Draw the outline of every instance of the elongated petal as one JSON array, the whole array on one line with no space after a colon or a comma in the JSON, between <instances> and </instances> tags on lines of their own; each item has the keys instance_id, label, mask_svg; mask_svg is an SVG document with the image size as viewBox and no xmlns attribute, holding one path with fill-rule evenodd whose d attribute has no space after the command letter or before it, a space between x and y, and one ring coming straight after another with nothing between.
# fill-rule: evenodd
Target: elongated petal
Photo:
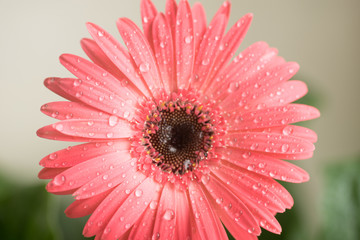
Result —
<instances>
[{"instance_id":1,"label":"elongated petal","mask_svg":"<svg viewBox=\"0 0 360 240\"><path fill-rule=\"evenodd\" d=\"M48 125L37 130L36 134L40 137L52 140L62 141L75 142L89 142L100 141L96 139L95 139L79 137L72 136L64 134L63 134L56 129L54 125Z\"/></svg>"},{"instance_id":2,"label":"elongated petal","mask_svg":"<svg viewBox=\"0 0 360 240\"><path fill-rule=\"evenodd\" d=\"M254 235L259 235L261 231L256 222L253 216L249 210L243 202L235 195L230 191L226 185L211 175L202 179L204 186L208 191L215 203L214 208L219 210L218 211L220 218L229 218L234 220L233 224L237 225L238 227L242 228L246 231L250 230ZM237 238L240 236L234 236Z\"/></svg>"},{"instance_id":3,"label":"elongated petal","mask_svg":"<svg viewBox=\"0 0 360 240\"><path fill-rule=\"evenodd\" d=\"M136 188L146 177L141 173L136 172L134 175L130 176L112 191L96 209L89 219L86 224L83 232L84 236L89 237L95 235L99 235L101 236L103 232L105 233L115 229L105 228L110 220L119 208L121 205Z\"/></svg>"},{"instance_id":4,"label":"elongated petal","mask_svg":"<svg viewBox=\"0 0 360 240\"><path fill-rule=\"evenodd\" d=\"M43 168L38 174L38 178L41 179L51 179L68 169L69 168Z\"/></svg>"},{"instance_id":5,"label":"elongated petal","mask_svg":"<svg viewBox=\"0 0 360 240\"><path fill-rule=\"evenodd\" d=\"M45 114L51 117L55 118L59 120L76 119L109 119L110 115L106 113L90 107L89 106L82 103L72 102L62 101L64 102L53 102L45 104L41 107L41 111Z\"/></svg>"},{"instance_id":6,"label":"elongated petal","mask_svg":"<svg viewBox=\"0 0 360 240\"><path fill-rule=\"evenodd\" d=\"M177 229L177 239L181 240L182 239L189 239L191 236L191 227L189 219L191 218L190 209L188 198L185 191L184 191L179 190L175 191L175 199L176 201L175 208L176 226L182 226L178 228Z\"/></svg>"},{"instance_id":7,"label":"elongated petal","mask_svg":"<svg viewBox=\"0 0 360 240\"><path fill-rule=\"evenodd\" d=\"M95 157L102 156L119 151L124 150L130 150L130 144L128 140L121 140L121 141L101 143L100 142L94 143L87 143L74 146L69 146L68 148L57 151L48 155L41 160L39 164L44 167L51 168L66 168L71 167L91 159Z\"/></svg>"},{"instance_id":8,"label":"elongated petal","mask_svg":"<svg viewBox=\"0 0 360 240\"><path fill-rule=\"evenodd\" d=\"M47 184L47 190L50 192L57 192L66 191L77 188L81 186L91 180L95 178L100 174L109 170L109 169L122 164L122 155L126 156L129 154L125 151L111 154L103 156L99 156L70 168L58 175L51 181Z\"/></svg>"},{"instance_id":9,"label":"elongated petal","mask_svg":"<svg viewBox=\"0 0 360 240\"><path fill-rule=\"evenodd\" d=\"M218 221L218 216L216 216L206 196L201 188L199 184L197 184L190 182L189 187L189 198L192 210L193 216L195 220L196 228L200 235L201 239L227 239L227 236L223 226L218 224L219 220Z\"/></svg>"},{"instance_id":10,"label":"elongated petal","mask_svg":"<svg viewBox=\"0 0 360 240\"><path fill-rule=\"evenodd\" d=\"M147 38L150 44L151 44L152 36L152 25L154 20L158 13L156 8L153 3L149 0L142 0L141 3L140 8L141 6L141 11L142 23L145 37Z\"/></svg>"},{"instance_id":11,"label":"elongated petal","mask_svg":"<svg viewBox=\"0 0 360 240\"><path fill-rule=\"evenodd\" d=\"M175 28L176 24L177 8L178 8L177 5L176 0L166 0L165 9L165 13L164 11L167 20L170 26L173 38L174 40L175 38Z\"/></svg>"},{"instance_id":12,"label":"elongated petal","mask_svg":"<svg viewBox=\"0 0 360 240\"><path fill-rule=\"evenodd\" d=\"M157 235L158 232L162 238L167 239L172 239L175 234L175 228L174 228L176 221L176 216L175 207L176 201L175 194L175 190L173 184L167 183L164 187L161 196L158 207L155 221L154 225L153 234Z\"/></svg>"},{"instance_id":13,"label":"elongated petal","mask_svg":"<svg viewBox=\"0 0 360 240\"><path fill-rule=\"evenodd\" d=\"M102 239L106 240L117 239L121 238L133 225L138 219L143 212L147 207L152 199L153 199L154 193L158 188L159 183L154 182L153 178L147 178L137 187L121 205L107 225L105 229L111 229L111 231L107 231L102 235ZM121 221L121 217L125 218Z\"/></svg>"},{"instance_id":14,"label":"elongated petal","mask_svg":"<svg viewBox=\"0 0 360 240\"><path fill-rule=\"evenodd\" d=\"M176 67L177 87L182 88L187 87L189 83L189 80L193 72L193 68L195 56L194 36L193 21L191 10L188 1L181 1L178 8L176 20L175 33L175 57Z\"/></svg>"},{"instance_id":15,"label":"elongated petal","mask_svg":"<svg viewBox=\"0 0 360 240\"><path fill-rule=\"evenodd\" d=\"M94 63L102 68L120 80L126 78L126 77L117 67L111 60L102 50L94 40L85 38L81 40L81 46L84 51L86 54Z\"/></svg>"},{"instance_id":16,"label":"elongated petal","mask_svg":"<svg viewBox=\"0 0 360 240\"><path fill-rule=\"evenodd\" d=\"M228 161L238 166L265 176L271 177L279 180L298 183L307 181L309 180L309 176L307 172L297 166L282 160L271 157L258 153L246 151L234 148L219 148L216 153L221 153L224 158Z\"/></svg>"},{"instance_id":17,"label":"elongated petal","mask_svg":"<svg viewBox=\"0 0 360 240\"><path fill-rule=\"evenodd\" d=\"M85 120L81 119L79 120L75 119L73 120L66 120L53 124L53 127L61 133L64 134L77 137L99 139L109 139L128 138L133 135L133 131L131 128L130 124L127 120L119 119L110 126L108 120L101 120L89 119Z\"/></svg>"},{"instance_id":18,"label":"elongated petal","mask_svg":"<svg viewBox=\"0 0 360 240\"><path fill-rule=\"evenodd\" d=\"M157 191L154 191L154 195L148 207L138 221L133 227L129 236L129 239L139 239L146 240L154 236L156 236L157 235L153 234L153 229L156 217L157 207L158 209L158 204L161 194L161 190Z\"/></svg>"},{"instance_id":19,"label":"elongated petal","mask_svg":"<svg viewBox=\"0 0 360 240\"><path fill-rule=\"evenodd\" d=\"M201 42L206 30L207 26L206 14L204 9L201 3L195 3L192 8L193 22L195 23L193 24L194 30L194 40L195 50L195 54L196 56Z\"/></svg>"},{"instance_id":20,"label":"elongated petal","mask_svg":"<svg viewBox=\"0 0 360 240\"><path fill-rule=\"evenodd\" d=\"M236 169L224 166L219 167L221 168L211 168L211 170L217 178L218 177L221 181L228 183L228 186L233 192L235 194L246 203L246 202L251 201L255 203L259 206L268 208L273 210L277 212L284 212L286 208L285 204L283 203L277 195L267 188L263 182L258 182L253 179L246 174L247 170L243 169Z\"/></svg>"},{"instance_id":21,"label":"elongated petal","mask_svg":"<svg viewBox=\"0 0 360 240\"><path fill-rule=\"evenodd\" d=\"M59 88L58 81L59 78L55 77L49 77L44 80L44 85L50 90L60 96L68 100L73 102L77 102L79 101L76 97L69 94L60 87ZM75 81L79 79L77 79L72 79L72 81Z\"/></svg>"},{"instance_id":22,"label":"elongated petal","mask_svg":"<svg viewBox=\"0 0 360 240\"><path fill-rule=\"evenodd\" d=\"M126 159L121 159L123 165L110 168L109 170L100 174L95 178L86 183L73 194L77 200L82 199L90 198L95 195L100 194L110 189L115 187L119 184L123 182L128 176L135 172L134 168L135 162L128 155Z\"/></svg>"},{"instance_id":23,"label":"elongated petal","mask_svg":"<svg viewBox=\"0 0 360 240\"><path fill-rule=\"evenodd\" d=\"M86 216L92 213L107 196L111 191L112 190L107 191L87 199L80 200L76 200L70 205L69 205L65 211L66 216L72 218L77 218Z\"/></svg>"},{"instance_id":24,"label":"elongated petal","mask_svg":"<svg viewBox=\"0 0 360 240\"><path fill-rule=\"evenodd\" d=\"M239 114L236 112L229 113L230 117L228 119L229 123L233 126L230 130L232 131L253 129L260 128L264 128L282 126L289 124L312 119L319 117L320 115L319 111L315 108L310 106L299 104L291 104L286 106L278 106L245 113L243 114Z\"/></svg>"},{"instance_id":25,"label":"elongated petal","mask_svg":"<svg viewBox=\"0 0 360 240\"><path fill-rule=\"evenodd\" d=\"M204 83L206 87L206 82L215 61L222 38L227 24L228 16L224 14L220 14L216 16L210 24L202 40L196 57L194 71L194 76L191 83L191 87L198 88L204 85Z\"/></svg>"},{"instance_id":26,"label":"elongated petal","mask_svg":"<svg viewBox=\"0 0 360 240\"><path fill-rule=\"evenodd\" d=\"M159 13L154 20L152 33L153 47L156 58L158 64L161 77L162 77L165 88L168 94L173 91L176 87L176 80L174 80L174 74L175 70L174 61L174 51L173 40L171 36L171 30L169 25L163 13Z\"/></svg>"},{"instance_id":27,"label":"elongated petal","mask_svg":"<svg viewBox=\"0 0 360 240\"><path fill-rule=\"evenodd\" d=\"M219 48L219 53L214 63L213 69L211 74L212 78L227 64L234 55L244 38L250 26L253 16L253 14L247 14L236 22L224 37Z\"/></svg>"},{"instance_id":28,"label":"elongated petal","mask_svg":"<svg viewBox=\"0 0 360 240\"><path fill-rule=\"evenodd\" d=\"M130 54L115 38L100 27L92 23L88 23L87 26L89 32L99 46L108 57L116 66L143 94L147 96L151 96L150 92L147 85L138 73L138 70Z\"/></svg>"},{"instance_id":29,"label":"elongated petal","mask_svg":"<svg viewBox=\"0 0 360 240\"><path fill-rule=\"evenodd\" d=\"M140 29L130 20L126 18L120 18L117 22L117 27L135 63L148 86L151 91L163 86L163 83L158 71L158 68L150 46L144 35L142 33Z\"/></svg>"},{"instance_id":30,"label":"elongated petal","mask_svg":"<svg viewBox=\"0 0 360 240\"><path fill-rule=\"evenodd\" d=\"M136 103L137 99L132 97L126 89L127 88L120 88L122 93L115 93L106 86L102 85L98 83L93 83L86 81L70 79L64 79L56 78L54 83L65 92L73 97L77 98L77 101L80 101L90 106L122 118L132 119L134 112L134 106Z\"/></svg>"},{"instance_id":31,"label":"elongated petal","mask_svg":"<svg viewBox=\"0 0 360 240\"><path fill-rule=\"evenodd\" d=\"M236 147L241 149L255 151L273 153L281 153L285 154L290 153L294 154L298 153L307 152L312 152L315 148L313 144L308 141L303 139L290 136L286 136L281 134L274 134L251 132L244 133L232 133L227 135L226 140L226 146Z\"/></svg>"}]
</instances>

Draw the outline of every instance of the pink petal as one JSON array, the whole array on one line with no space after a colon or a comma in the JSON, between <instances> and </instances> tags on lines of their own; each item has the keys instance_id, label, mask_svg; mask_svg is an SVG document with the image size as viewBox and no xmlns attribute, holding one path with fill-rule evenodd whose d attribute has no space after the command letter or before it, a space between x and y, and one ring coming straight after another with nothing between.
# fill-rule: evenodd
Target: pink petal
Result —
<instances>
[{"instance_id":1,"label":"pink petal","mask_svg":"<svg viewBox=\"0 0 360 240\"><path fill-rule=\"evenodd\" d=\"M118 239L124 235L133 225L139 218L148 206L154 195L156 190L159 186L153 179L149 177L136 188L126 199L117 210L107 225L105 229L112 229L109 231L105 231L102 236L102 239L107 240L114 239ZM123 216L124 220L120 221Z\"/></svg>"},{"instance_id":2,"label":"pink petal","mask_svg":"<svg viewBox=\"0 0 360 240\"><path fill-rule=\"evenodd\" d=\"M64 98L73 102L77 102L79 101L76 97L69 94L60 87L59 88L58 81L59 78L53 77L49 77L51 78L46 78L44 81L44 85L50 90L60 96ZM76 81L78 79L72 79L72 81Z\"/></svg>"},{"instance_id":3,"label":"pink petal","mask_svg":"<svg viewBox=\"0 0 360 240\"><path fill-rule=\"evenodd\" d=\"M102 193L94 196L91 198L79 200L75 200L71 205L69 205L65 211L66 216L70 218L77 218L86 216L92 213L107 196L112 191L110 190L107 191Z\"/></svg>"},{"instance_id":4,"label":"pink petal","mask_svg":"<svg viewBox=\"0 0 360 240\"><path fill-rule=\"evenodd\" d=\"M219 148L215 151L218 153L221 153L224 159L238 166L253 172L280 180L284 181L297 183L304 182L309 180L309 176L307 172L297 166L282 160L281 160L258 153L234 148Z\"/></svg>"},{"instance_id":5,"label":"pink petal","mask_svg":"<svg viewBox=\"0 0 360 240\"><path fill-rule=\"evenodd\" d=\"M99 156L102 156L122 150L130 150L130 144L128 139L124 140L112 142L100 143L99 142L95 143L87 143L79 145L73 146L69 146L68 148L57 151L48 155L41 160L39 164L44 167L51 168L66 168L74 166L78 164Z\"/></svg>"},{"instance_id":6,"label":"pink petal","mask_svg":"<svg viewBox=\"0 0 360 240\"><path fill-rule=\"evenodd\" d=\"M104 231L104 233L115 229L109 229L105 228L110 220L119 208L124 201L128 198L129 194L133 192L140 183L146 178L145 175L137 171L134 175L130 176L112 191L96 209L91 216L87 222L84 228L83 233L85 237L90 237L98 234L101 236Z\"/></svg>"},{"instance_id":7,"label":"pink petal","mask_svg":"<svg viewBox=\"0 0 360 240\"><path fill-rule=\"evenodd\" d=\"M257 203L258 206L265 207L273 210L277 212L284 212L286 208L284 204L275 193L268 189L263 182L259 182L255 180L248 176L247 170L239 168L234 168L222 165L221 168L212 167L211 170L220 180L226 183L233 193L246 203L246 202L251 201Z\"/></svg>"},{"instance_id":8,"label":"pink petal","mask_svg":"<svg viewBox=\"0 0 360 240\"><path fill-rule=\"evenodd\" d=\"M240 114L236 111L229 113L230 117L229 116L228 121L231 127L229 131L235 131L252 129L273 127L282 126L289 124L312 119L316 118L320 116L320 112L315 108L311 106L299 104L290 104L286 106L277 106L273 107Z\"/></svg>"},{"instance_id":9,"label":"pink petal","mask_svg":"<svg viewBox=\"0 0 360 240\"><path fill-rule=\"evenodd\" d=\"M288 104L297 100L304 96L308 90L305 82L295 80L293 81L282 82L276 85L267 87L266 84L263 90L263 92L258 94L258 97L251 102L249 102L249 109L252 110L261 109L261 108L277 106L284 105Z\"/></svg>"},{"instance_id":10,"label":"pink petal","mask_svg":"<svg viewBox=\"0 0 360 240\"><path fill-rule=\"evenodd\" d=\"M161 194L161 191L156 191L152 194L154 194L153 198L144 213L134 225L129 236L129 239L141 239L146 240L152 237L153 235L153 229L156 217L156 214L158 206L158 202L160 198Z\"/></svg>"},{"instance_id":11,"label":"pink petal","mask_svg":"<svg viewBox=\"0 0 360 240\"><path fill-rule=\"evenodd\" d=\"M107 171L100 174L95 178L86 183L73 194L77 200L89 198L95 195L97 195L117 186L117 185L121 183L130 175L135 172L135 161L128 156L127 158L121 159L123 165L119 166L115 166Z\"/></svg>"},{"instance_id":12,"label":"pink petal","mask_svg":"<svg viewBox=\"0 0 360 240\"><path fill-rule=\"evenodd\" d=\"M247 201L247 206L250 210L260 226L268 231L278 234L282 233L281 232L281 226L274 216L268 209L264 208L260 208L254 203L250 201L248 203Z\"/></svg>"},{"instance_id":13,"label":"pink petal","mask_svg":"<svg viewBox=\"0 0 360 240\"><path fill-rule=\"evenodd\" d=\"M174 238L175 232L175 227L174 227L176 222L175 207L176 206L175 191L173 184L167 183L164 187L162 192L158 206L156 217L154 225L153 233L155 236L158 235L163 239L170 239Z\"/></svg>"},{"instance_id":14,"label":"pink petal","mask_svg":"<svg viewBox=\"0 0 360 240\"><path fill-rule=\"evenodd\" d=\"M142 23L145 37L146 37L151 45L152 41L152 32L151 32L153 28L152 27L153 22L158 13L156 8L153 3L149 0L142 0L140 5L141 11Z\"/></svg>"},{"instance_id":15,"label":"pink petal","mask_svg":"<svg viewBox=\"0 0 360 240\"><path fill-rule=\"evenodd\" d=\"M177 13L175 31L175 55L176 67L177 87L182 88L187 87L191 76L193 72L194 58L195 58L194 37L193 20L192 16L191 9L187 1L180 1Z\"/></svg>"},{"instance_id":16,"label":"pink petal","mask_svg":"<svg viewBox=\"0 0 360 240\"><path fill-rule=\"evenodd\" d=\"M181 240L182 239L189 239L191 236L191 227L189 219L191 218L190 212L190 208L188 198L186 192L181 190L176 190L175 193L175 199L176 205L175 203L175 208L176 226L180 226L181 227L177 227L177 231L176 236L177 234L177 239Z\"/></svg>"},{"instance_id":17,"label":"pink petal","mask_svg":"<svg viewBox=\"0 0 360 240\"><path fill-rule=\"evenodd\" d=\"M212 79L216 75L218 71L222 69L230 60L234 55L244 38L250 26L253 16L253 14L249 13L244 16L233 25L232 27L224 37L219 48L219 53L214 63L212 75Z\"/></svg>"},{"instance_id":18,"label":"pink petal","mask_svg":"<svg viewBox=\"0 0 360 240\"><path fill-rule=\"evenodd\" d=\"M138 70L130 54L114 37L98 26L92 23L87 23L87 27L89 32L101 49L116 66L143 94L147 96L151 96L150 92L147 85L138 73Z\"/></svg>"},{"instance_id":19,"label":"pink petal","mask_svg":"<svg viewBox=\"0 0 360 240\"><path fill-rule=\"evenodd\" d=\"M175 28L176 24L177 8L177 4L175 0L166 0L165 9L165 15L168 22L170 26L173 38L174 41L175 39Z\"/></svg>"},{"instance_id":20,"label":"pink petal","mask_svg":"<svg viewBox=\"0 0 360 240\"><path fill-rule=\"evenodd\" d=\"M124 87L118 87L119 91L121 88L121 93L115 93L106 86L99 83L93 83L85 81L80 80L68 79L62 79L58 78L54 80L58 86L60 88L65 92L70 95L76 98L80 101L88 105L111 114L117 115L122 118L132 119L134 112L134 107L137 101Z\"/></svg>"},{"instance_id":21,"label":"pink petal","mask_svg":"<svg viewBox=\"0 0 360 240\"><path fill-rule=\"evenodd\" d=\"M194 33L194 42L195 50L195 54L196 56L201 42L206 30L207 26L206 14L204 9L201 3L195 3L192 8L193 21Z\"/></svg>"},{"instance_id":22,"label":"pink petal","mask_svg":"<svg viewBox=\"0 0 360 240\"><path fill-rule=\"evenodd\" d=\"M53 180L48 183L47 188L48 192L57 192L66 191L77 188L81 186L105 172L114 167L121 165L123 161L123 158L128 159L128 151L123 151L110 154L103 156L99 156L89 160L85 162L80 163L70 168L53 178Z\"/></svg>"},{"instance_id":23,"label":"pink petal","mask_svg":"<svg viewBox=\"0 0 360 240\"><path fill-rule=\"evenodd\" d=\"M159 68L160 73L166 90L169 93L173 91L176 87L176 83L174 79L174 71L175 73L174 64L174 55L173 50L174 52L173 40L171 34L171 30L169 25L163 13L159 13L156 17L153 22L152 37L153 43L153 47L156 58Z\"/></svg>"},{"instance_id":24,"label":"pink petal","mask_svg":"<svg viewBox=\"0 0 360 240\"><path fill-rule=\"evenodd\" d=\"M62 101L64 102L53 102L45 104L41 107L41 111L45 114L51 117L55 118L59 120L74 119L109 119L110 115L106 113L90 107L82 103L72 102Z\"/></svg>"},{"instance_id":25,"label":"pink petal","mask_svg":"<svg viewBox=\"0 0 360 240\"><path fill-rule=\"evenodd\" d=\"M236 90L231 89L231 94L228 94L226 98L223 100L222 105L226 110L228 109L241 108L246 110L249 109L249 105L247 103L252 103L259 96L263 94L264 88L266 92L267 85L274 85L289 80L298 70L300 66L296 63L292 62L280 63L280 62L271 67L260 67L259 70L253 70L251 74L244 74L245 77L243 82L239 81L238 88L236 85ZM280 60L274 60L277 61L282 61Z\"/></svg>"},{"instance_id":26,"label":"pink petal","mask_svg":"<svg viewBox=\"0 0 360 240\"><path fill-rule=\"evenodd\" d=\"M137 99L138 95L133 90L130 84L129 86L125 79L122 83L116 78L102 68L91 62L78 56L70 54L62 54L60 57L61 64L77 77L82 80L83 83L87 82L87 83L102 87L114 93L119 96L127 95L127 99Z\"/></svg>"},{"instance_id":27,"label":"pink petal","mask_svg":"<svg viewBox=\"0 0 360 240\"><path fill-rule=\"evenodd\" d=\"M222 221L231 219L229 226L225 226L234 229L234 225L241 228L246 231L250 231L253 235L259 235L261 231L251 213L244 203L235 195L229 190L226 184L224 184L218 180L212 175L211 175L202 179L204 186L208 191L209 195L213 198L213 203L214 207L217 211L219 216ZM240 236L235 236L236 239L240 239ZM227 223L230 221L226 221Z\"/></svg>"},{"instance_id":28,"label":"pink petal","mask_svg":"<svg viewBox=\"0 0 360 240\"><path fill-rule=\"evenodd\" d=\"M226 142L226 146L239 148L240 149L255 151L273 153L280 153L287 154L291 153L294 154L306 152L310 152L314 151L315 147L312 143L308 141L303 139L290 136L286 136L281 134L274 134L251 132L232 133L228 134L225 140Z\"/></svg>"},{"instance_id":29,"label":"pink petal","mask_svg":"<svg viewBox=\"0 0 360 240\"><path fill-rule=\"evenodd\" d=\"M86 54L94 63L102 68L114 76L119 79L123 79L127 77L117 68L117 67L102 50L97 44L94 40L85 38L81 40L81 46L82 48Z\"/></svg>"},{"instance_id":30,"label":"pink petal","mask_svg":"<svg viewBox=\"0 0 360 240\"><path fill-rule=\"evenodd\" d=\"M159 74L157 65L150 46L144 35L142 33L140 29L130 20L126 18L120 18L117 22L117 26L120 33L135 63L148 86L151 91L163 87L163 83Z\"/></svg>"},{"instance_id":31,"label":"pink petal","mask_svg":"<svg viewBox=\"0 0 360 240\"><path fill-rule=\"evenodd\" d=\"M265 153L263 154L268 155L272 157L280 159L293 160L299 160L308 159L312 157L313 157L313 152L304 152L302 153L290 154L286 154L276 153L278 154L272 153Z\"/></svg>"},{"instance_id":32,"label":"pink petal","mask_svg":"<svg viewBox=\"0 0 360 240\"><path fill-rule=\"evenodd\" d=\"M60 141L77 142L90 142L99 141L98 139L84 138L80 137L76 137L63 134L56 129L53 125L49 125L38 129L39 130L35 133L40 137L45 138L47 139Z\"/></svg>"},{"instance_id":33,"label":"pink petal","mask_svg":"<svg viewBox=\"0 0 360 240\"><path fill-rule=\"evenodd\" d=\"M213 209L208 200L206 196L198 183L190 182L189 187L189 192L190 202L192 209L193 217L195 220L196 228L200 235L201 239L227 239L227 236L225 230L221 224L219 224L219 220L217 215L213 211Z\"/></svg>"},{"instance_id":34,"label":"pink petal","mask_svg":"<svg viewBox=\"0 0 360 240\"><path fill-rule=\"evenodd\" d=\"M63 172L69 168L43 168L38 174L38 178L41 179L51 179L55 177L57 175Z\"/></svg>"},{"instance_id":35,"label":"pink petal","mask_svg":"<svg viewBox=\"0 0 360 240\"><path fill-rule=\"evenodd\" d=\"M292 136L305 139L313 143L317 142L317 134L312 130L304 127L293 125L287 125L283 126L273 127L261 129L254 129L250 131L254 131L268 133L274 133Z\"/></svg>"},{"instance_id":36,"label":"pink petal","mask_svg":"<svg viewBox=\"0 0 360 240\"><path fill-rule=\"evenodd\" d=\"M208 85L204 82L206 82L218 53L219 47L227 24L228 16L224 14L220 14L216 16L211 22L202 40L195 60L194 75L191 83L191 87L196 88Z\"/></svg>"},{"instance_id":37,"label":"pink petal","mask_svg":"<svg viewBox=\"0 0 360 240\"><path fill-rule=\"evenodd\" d=\"M131 124L126 120L118 118L116 122L109 124L109 120L99 119L100 120L92 119L81 119L65 120L52 124L53 128L63 134L76 137L98 139L104 140L107 139L111 139L128 138L133 136L133 131L131 128Z\"/></svg>"}]
</instances>

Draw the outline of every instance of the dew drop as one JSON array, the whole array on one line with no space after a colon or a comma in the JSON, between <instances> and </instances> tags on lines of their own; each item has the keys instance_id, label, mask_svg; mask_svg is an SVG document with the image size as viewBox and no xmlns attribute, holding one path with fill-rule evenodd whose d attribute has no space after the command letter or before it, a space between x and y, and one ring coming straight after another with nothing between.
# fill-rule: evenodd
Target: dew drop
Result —
<instances>
[{"instance_id":1,"label":"dew drop","mask_svg":"<svg viewBox=\"0 0 360 240\"><path fill-rule=\"evenodd\" d=\"M141 63L139 68L142 73L145 73L149 71L150 69L149 63Z\"/></svg>"},{"instance_id":2,"label":"dew drop","mask_svg":"<svg viewBox=\"0 0 360 240\"><path fill-rule=\"evenodd\" d=\"M55 160L57 158L57 154L55 153L53 153L49 155L49 160Z\"/></svg>"},{"instance_id":3,"label":"dew drop","mask_svg":"<svg viewBox=\"0 0 360 240\"><path fill-rule=\"evenodd\" d=\"M65 128L64 127L62 124L58 124L55 126L56 130L61 131Z\"/></svg>"},{"instance_id":4,"label":"dew drop","mask_svg":"<svg viewBox=\"0 0 360 240\"><path fill-rule=\"evenodd\" d=\"M205 65L209 65L210 61L209 59L205 59L202 61L202 65L207 66Z\"/></svg>"},{"instance_id":5,"label":"dew drop","mask_svg":"<svg viewBox=\"0 0 360 240\"><path fill-rule=\"evenodd\" d=\"M288 151L289 147L289 145L287 144L283 144L281 148L281 151L284 153Z\"/></svg>"},{"instance_id":6,"label":"dew drop","mask_svg":"<svg viewBox=\"0 0 360 240\"><path fill-rule=\"evenodd\" d=\"M149 206L151 210L152 209L155 210L158 204L157 201L153 200L152 200Z\"/></svg>"},{"instance_id":7,"label":"dew drop","mask_svg":"<svg viewBox=\"0 0 360 240\"><path fill-rule=\"evenodd\" d=\"M124 229L129 229L131 225L129 223L124 226L126 228Z\"/></svg>"},{"instance_id":8,"label":"dew drop","mask_svg":"<svg viewBox=\"0 0 360 240\"><path fill-rule=\"evenodd\" d=\"M116 125L118 121L118 117L113 115L109 117L109 126L113 127L114 126Z\"/></svg>"},{"instance_id":9,"label":"dew drop","mask_svg":"<svg viewBox=\"0 0 360 240\"><path fill-rule=\"evenodd\" d=\"M63 185L65 183L66 179L64 175L58 175L60 176L56 176L53 180L53 184L57 186Z\"/></svg>"},{"instance_id":10,"label":"dew drop","mask_svg":"<svg viewBox=\"0 0 360 240\"><path fill-rule=\"evenodd\" d=\"M188 44L192 42L193 37L191 36L187 36L187 38L186 36L184 40L186 44L187 43Z\"/></svg>"},{"instance_id":11,"label":"dew drop","mask_svg":"<svg viewBox=\"0 0 360 240\"><path fill-rule=\"evenodd\" d=\"M170 220L174 219L174 217L175 215L173 210L169 209L165 210L165 211L163 215L163 219L170 221Z\"/></svg>"},{"instance_id":12,"label":"dew drop","mask_svg":"<svg viewBox=\"0 0 360 240\"><path fill-rule=\"evenodd\" d=\"M109 176L107 174L103 176L103 180L107 180Z\"/></svg>"},{"instance_id":13,"label":"dew drop","mask_svg":"<svg viewBox=\"0 0 360 240\"><path fill-rule=\"evenodd\" d=\"M293 132L293 128L289 126L287 126L282 130L284 131L282 131L284 135L291 135Z\"/></svg>"},{"instance_id":14,"label":"dew drop","mask_svg":"<svg viewBox=\"0 0 360 240\"><path fill-rule=\"evenodd\" d=\"M142 196L143 192L142 190L138 189L135 191L135 196L138 197Z\"/></svg>"},{"instance_id":15,"label":"dew drop","mask_svg":"<svg viewBox=\"0 0 360 240\"><path fill-rule=\"evenodd\" d=\"M109 138L113 137L113 133L111 132L110 132L106 134L107 138Z\"/></svg>"},{"instance_id":16,"label":"dew drop","mask_svg":"<svg viewBox=\"0 0 360 240\"><path fill-rule=\"evenodd\" d=\"M99 31L98 30L98 35L99 37L103 37L104 36L103 32Z\"/></svg>"}]
</instances>

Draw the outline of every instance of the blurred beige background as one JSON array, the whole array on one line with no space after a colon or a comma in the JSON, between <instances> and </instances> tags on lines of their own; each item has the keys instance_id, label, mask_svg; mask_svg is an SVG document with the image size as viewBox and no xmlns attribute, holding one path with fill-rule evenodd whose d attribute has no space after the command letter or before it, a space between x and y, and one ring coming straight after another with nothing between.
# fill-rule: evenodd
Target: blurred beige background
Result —
<instances>
[{"instance_id":1,"label":"blurred beige background","mask_svg":"<svg viewBox=\"0 0 360 240\"><path fill-rule=\"evenodd\" d=\"M360 152L360 130L359 126L360 82L359 72L360 64L360 0L233 0L230 25L247 12L254 12L254 20L241 49L259 40L267 41L270 45L279 49L279 54L289 61L297 61L301 67L299 74L309 84L310 90L316 92L322 114L321 118L313 121L308 125L318 133L319 137L314 158L298 163L309 172L312 180L308 183L296 186L296 204L304 205L308 211L304 212L302 218L307 219L309 232L313 231L319 220L318 207L321 203L321 169L326 164ZM110 0L106 1L84 0L56 0L10 1L0 0L0 108L1 112L0 125L0 171L22 184L30 184L37 183L37 172L41 169L38 165L39 160L50 152L66 147L70 144L39 139L34 132L39 128L54 121L39 112L39 107L45 103L61 99L42 86L43 79L50 76L71 76L59 63L58 56L62 53L72 53L84 56L79 44L81 38L91 36L86 32L85 22L90 21L98 24L114 35L118 36L115 23L118 17L128 17L140 24L139 0ZM221 4L221 0L199 0L205 5L208 21ZM164 9L165 0L155 0L155 5L160 9Z\"/></svg>"}]
</instances>

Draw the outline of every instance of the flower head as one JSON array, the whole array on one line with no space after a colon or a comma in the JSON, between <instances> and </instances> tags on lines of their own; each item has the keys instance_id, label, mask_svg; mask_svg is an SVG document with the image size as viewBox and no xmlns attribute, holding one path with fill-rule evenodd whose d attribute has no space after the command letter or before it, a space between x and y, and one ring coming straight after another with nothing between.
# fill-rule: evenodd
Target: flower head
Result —
<instances>
[{"instance_id":1,"label":"flower head","mask_svg":"<svg viewBox=\"0 0 360 240\"><path fill-rule=\"evenodd\" d=\"M61 121L39 129L37 133L40 137L62 141L87 142L49 154L39 164L45 168L38 174L41 179L52 179L47 186L48 191L57 194L72 194L76 199L65 211L70 218L91 215L84 229L84 235L88 237L96 235L96 239L227 239L223 224L236 239L256 239L261 227L275 233L281 233L281 228L274 216L293 206L293 198L276 180L292 182L304 182L310 178L305 171L285 160L305 159L312 156L317 135L309 129L290 124L319 117L318 110L309 106L291 103L307 93L306 85L300 81L288 81L298 70L298 64L286 61L277 55L277 50L262 42L253 44L237 56L233 57L248 29L253 15L246 14L225 33L230 11L230 3L225 1L207 26L205 13L201 4L195 4L191 9L187 0L181 0L178 5L174 0L167 0L165 13L158 12L150 0L142 0L141 5L143 32L131 20L123 18L118 19L117 26L126 48L107 32L95 24L88 23L87 27L93 39L83 39L80 44L91 61L74 55L65 54L60 57L60 61L76 78L49 78L45 80L46 87L69 101L47 103L41 107L42 112Z\"/></svg>"}]
</instances>

